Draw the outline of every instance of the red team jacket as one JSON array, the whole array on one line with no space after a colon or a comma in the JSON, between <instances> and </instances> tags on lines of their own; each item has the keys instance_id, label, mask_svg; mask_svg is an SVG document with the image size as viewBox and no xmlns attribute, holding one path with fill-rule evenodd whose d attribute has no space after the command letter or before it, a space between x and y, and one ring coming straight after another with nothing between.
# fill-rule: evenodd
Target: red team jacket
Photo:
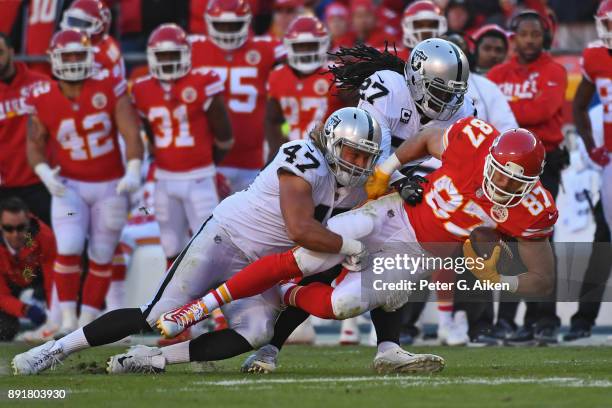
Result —
<instances>
[{"instance_id":1,"label":"red team jacket","mask_svg":"<svg viewBox=\"0 0 612 408\"><path fill-rule=\"evenodd\" d=\"M29 69L24 63L16 62L16 75L10 84L0 81L0 187L16 187L41 183L27 162L26 151L26 131L27 119L26 98L33 86L41 81L48 81L49 77Z\"/></svg>"},{"instance_id":2,"label":"red team jacket","mask_svg":"<svg viewBox=\"0 0 612 408\"><path fill-rule=\"evenodd\" d=\"M212 69L217 73L223 82L225 88L223 96L227 107L235 141L234 146L219 165L248 169L260 169L264 163L263 152L266 91L266 83L270 72L275 64L286 54L280 43L268 37L250 37L243 46L236 50L227 52L219 48L204 36L191 36L192 46L192 67L205 70Z\"/></svg>"},{"instance_id":3,"label":"red team jacket","mask_svg":"<svg viewBox=\"0 0 612 408\"><path fill-rule=\"evenodd\" d=\"M612 52L601 41L597 41L588 45L590 46L584 50L581 63L584 77L595 85L598 94L603 107L604 135L604 144L609 151L612 151Z\"/></svg>"},{"instance_id":4,"label":"red team jacket","mask_svg":"<svg viewBox=\"0 0 612 408\"><path fill-rule=\"evenodd\" d=\"M132 94L135 105L140 115L150 123L154 136L156 166L161 169L173 172L183 172L208 166L213 164L213 145L214 137L210 130L205 110L213 96L224 91L223 83L217 74L213 71L201 72L192 70L188 74L169 85L168 92L163 89L160 81L150 75L136 80L132 88Z\"/></svg>"},{"instance_id":5,"label":"red team jacket","mask_svg":"<svg viewBox=\"0 0 612 408\"><path fill-rule=\"evenodd\" d=\"M0 236L0 310L10 315L18 317L23 317L24 303L14 296L11 290L11 286L22 288L29 286L34 278L33 274L42 273L45 290L48 300L50 300L50 293L53 271L53 266L56 255L56 244L54 236L50 228L35 217L30 215L32 241L16 254L12 253Z\"/></svg>"},{"instance_id":6,"label":"red team jacket","mask_svg":"<svg viewBox=\"0 0 612 408\"><path fill-rule=\"evenodd\" d=\"M496 66L490 70L487 76L492 81L496 83L507 99L519 125L529 130L541 139L547 152L557 148L563 139L561 128L563 122L562 111L567 83L567 74L565 68L553 60L550 54L543 52L537 60L527 65L518 64L517 56L505 63Z\"/></svg>"},{"instance_id":7,"label":"red team jacket","mask_svg":"<svg viewBox=\"0 0 612 408\"><path fill-rule=\"evenodd\" d=\"M283 64L272 71L268 79L268 97L277 99L283 111L283 115L289 126L289 140L306 139L316 123L324 121L330 113L342 107L342 102L330 89L333 84L333 74L324 72L328 70L324 67L307 76L299 77L290 66Z\"/></svg>"},{"instance_id":8,"label":"red team jacket","mask_svg":"<svg viewBox=\"0 0 612 408\"><path fill-rule=\"evenodd\" d=\"M27 102L32 113L37 116L49 133L50 164L61 166L60 175L75 180L91 182L109 181L123 176L124 168L117 135L118 133L113 119L116 101L126 92L126 80L111 77L109 71L103 71L98 75L86 80L77 101L71 101L62 94L58 82L49 80L38 84L32 91Z\"/></svg>"},{"instance_id":9,"label":"red team jacket","mask_svg":"<svg viewBox=\"0 0 612 408\"><path fill-rule=\"evenodd\" d=\"M487 128L482 125L483 121L470 117L458 121L447 130L444 137L445 150L441 158L442 166L426 177L430 181L424 186L423 203L414 207L405 205L406 210L419 242L463 242L476 227L485 226L497 229L501 233L515 238L530 239L549 237L552 233L558 214L554 201L550 193L538 182L530 194L525 197L519 205L505 209L492 203L482 192L483 170L485 161L494 140L500 133L496 130L486 133ZM468 126L472 127L472 133L465 130Z\"/></svg>"}]
</instances>

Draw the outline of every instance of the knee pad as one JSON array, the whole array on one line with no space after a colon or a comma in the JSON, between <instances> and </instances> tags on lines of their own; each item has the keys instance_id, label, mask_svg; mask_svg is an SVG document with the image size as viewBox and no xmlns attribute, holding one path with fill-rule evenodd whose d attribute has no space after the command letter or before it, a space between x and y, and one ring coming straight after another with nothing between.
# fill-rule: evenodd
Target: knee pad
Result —
<instances>
[{"instance_id":1,"label":"knee pad","mask_svg":"<svg viewBox=\"0 0 612 408\"><path fill-rule=\"evenodd\" d=\"M108 239L101 239L91 240L89 244L88 251L88 255L91 260L95 263L104 265L112 262L113 257L117 242L118 236L116 241L112 237L108 237Z\"/></svg>"},{"instance_id":2,"label":"knee pad","mask_svg":"<svg viewBox=\"0 0 612 408\"><path fill-rule=\"evenodd\" d=\"M56 237L57 249L57 253L64 255L81 255L85 245L85 234L83 230L77 226L63 225L57 225L53 231Z\"/></svg>"},{"instance_id":3,"label":"knee pad","mask_svg":"<svg viewBox=\"0 0 612 408\"><path fill-rule=\"evenodd\" d=\"M352 292L334 290L332 294L332 307L334 315L337 319L345 319L357 316L365 312L367 308L364 302L362 301L360 293L350 293Z\"/></svg>"},{"instance_id":4,"label":"knee pad","mask_svg":"<svg viewBox=\"0 0 612 408\"><path fill-rule=\"evenodd\" d=\"M99 208L100 212L99 217L101 218L102 226L111 231L120 231L126 224L128 212L128 205L127 198L122 195L107 198L101 202Z\"/></svg>"}]
</instances>

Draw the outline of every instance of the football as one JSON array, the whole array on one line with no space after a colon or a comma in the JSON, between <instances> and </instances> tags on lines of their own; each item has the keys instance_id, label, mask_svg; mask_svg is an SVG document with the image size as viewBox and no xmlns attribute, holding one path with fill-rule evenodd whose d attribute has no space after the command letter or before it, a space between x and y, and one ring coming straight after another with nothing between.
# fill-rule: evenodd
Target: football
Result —
<instances>
[{"instance_id":1,"label":"football","mask_svg":"<svg viewBox=\"0 0 612 408\"><path fill-rule=\"evenodd\" d=\"M487 227L478 227L472 231L469 238L475 253L485 259L488 259L491 255L495 246L500 245L501 249L500 259L498 262L498 267L500 272L509 268L513 257L512 251L508 245L504 240L502 235L497 230Z\"/></svg>"}]
</instances>

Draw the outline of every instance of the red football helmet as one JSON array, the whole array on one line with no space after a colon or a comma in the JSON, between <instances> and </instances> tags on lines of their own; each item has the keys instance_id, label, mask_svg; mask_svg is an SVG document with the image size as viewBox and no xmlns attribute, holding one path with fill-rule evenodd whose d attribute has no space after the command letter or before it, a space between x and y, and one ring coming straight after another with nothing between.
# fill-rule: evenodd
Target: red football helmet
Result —
<instances>
[{"instance_id":1,"label":"red football helmet","mask_svg":"<svg viewBox=\"0 0 612 408\"><path fill-rule=\"evenodd\" d=\"M74 29L67 29L56 32L51 40L48 52L51 62L52 73L59 79L67 81L81 81L91 76L93 72L94 62L94 51L89 36L85 32Z\"/></svg>"},{"instance_id":2,"label":"red football helmet","mask_svg":"<svg viewBox=\"0 0 612 408\"><path fill-rule=\"evenodd\" d=\"M101 0L77 0L64 12L60 27L64 30L69 29L77 29L86 32L95 43L105 34L109 31L111 23L111 13L107 6Z\"/></svg>"},{"instance_id":3,"label":"red football helmet","mask_svg":"<svg viewBox=\"0 0 612 408\"><path fill-rule=\"evenodd\" d=\"M612 0L604 0L600 5L595 16L597 32L599 37L605 44L607 48L612 49Z\"/></svg>"},{"instance_id":4,"label":"red football helmet","mask_svg":"<svg viewBox=\"0 0 612 408\"><path fill-rule=\"evenodd\" d=\"M482 186L485 196L495 204L505 207L513 207L519 204L524 197L530 192L538 181L543 169L545 161L545 150L541 141L531 132L522 128L506 130L496 138L485 161L483 182ZM500 181L505 183L503 187L499 186Z\"/></svg>"},{"instance_id":5,"label":"red football helmet","mask_svg":"<svg viewBox=\"0 0 612 408\"><path fill-rule=\"evenodd\" d=\"M415 47L418 43L426 39L441 37L447 30L447 21L440 8L431 1L427 0L420 0L413 3L406 8L403 14L402 22L403 36L403 42L405 46L411 49Z\"/></svg>"},{"instance_id":6,"label":"red football helmet","mask_svg":"<svg viewBox=\"0 0 612 408\"><path fill-rule=\"evenodd\" d=\"M167 23L159 26L152 32L148 40L147 47L147 57L149 69L152 75L157 79L167 81L175 80L184 76L188 73L191 68L191 46L183 29L174 23Z\"/></svg>"},{"instance_id":7,"label":"red football helmet","mask_svg":"<svg viewBox=\"0 0 612 408\"><path fill-rule=\"evenodd\" d=\"M325 64L327 60L327 54L330 44L330 37L326 28L321 21L314 17L307 16L303 16L295 19L290 25L284 37L284 44L287 50L287 58L289 66L302 73L309 74L315 71Z\"/></svg>"},{"instance_id":8,"label":"red football helmet","mask_svg":"<svg viewBox=\"0 0 612 408\"><path fill-rule=\"evenodd\" d=\"M473 40L477 43L485 34L494 32L505 38L506 45L508 44L509 34L503 28L496 24L486 24L477 30L472 36Z\"/></svg>"},{"instance_id":9,"label":"red football helmet","mask_svg":"<svg viewBox=\"0 0 612 408\"><path fill-rule=\"evenodd\" d=\"M249 27L252 16L251 10L247 0L211 0L209 3L205 13L205 19L209 36L214 44L225 50L233 50L242 46L246 41L249 35Z\"/></svg>"}]
</instances>

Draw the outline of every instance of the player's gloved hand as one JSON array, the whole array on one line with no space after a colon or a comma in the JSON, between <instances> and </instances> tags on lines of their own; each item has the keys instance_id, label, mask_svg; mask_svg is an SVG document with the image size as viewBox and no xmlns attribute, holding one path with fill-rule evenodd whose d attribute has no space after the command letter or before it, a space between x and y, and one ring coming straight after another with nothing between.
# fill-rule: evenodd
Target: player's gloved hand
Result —
<instances>
[{"instance_id":1,"label":"player's gloved hand","mask_svg":"<svg viewBox=\"0 0 612 408\"><path fill-rule=\"evenodd\" d=\"M365 185L365 190L369 199L375 199L383 195L388 191L391 174L402 165L395 154L393 154L384 162L375 168L373 174L368 179Z\"/></svg>"},{"instance_id":2,"label":"player's gloved hand","mask_svg":"<svg viewBox=\"0 0 612 408\"><path fill-rule=\"evenodd\" d=\"M48 190L51 195L58 197L62 197L65 193L66 186L58 179L58 174L61 168L58 166L53 169L46 163L40 163L35 166L34 170Z\"/></svg>"},{"instance_id":3,"label":"player's gloved hand","mask_svg":"<svg viewBox=\"0 0 612 408\"><path fill-rule=\"evenodd\" d=\"M588 153L591 160L600 166L604 167L610 163L610 158L609 153L605 146L601 146L599 147L594 147L590 149Z\"/></svg>"},{"instance_id":4,"label":"player's gloved hand","mask_svg":"<svg viewBox=\"0 0 612 408\"><path fill-rule=\"evenodd\" d=\"M37 326L41 325L46 322L47 317L45 311L41 308L35 305L27 305L26 308L25 315L31 322Z\"/></svg>"},{"instance_id":5,"label":"player's gloved hand","mask_svg":"<svg viewBox=\"0 0 612 408\"><path fill-rule=\"evenodd\" d=\"M403 179L398 187L399 193L403 200L410 205L414 206L422 202L423 194L424 188L423 190L422 184L428 183L428 180L418 175L412 175L404 179Z\"/></svg>"},{"instance_id":6,"label":"player's gloved hand","mask_svg":"<svg viewBox=\"0 0 612 408\"><path fill-rule=\"evenodd\" d=\"M343 238L343 243L341 248L340 253L346 255L346 257L342 264L347 270L356 272L362 270L365 266L368 256L368 252L364 244L359 241L352 239L347 238Z\"/></svg>"},{"instance_id":7,"label":"player's gloved hand","mask_svg":"<svg viewBox=\"0 0 612 408\"><path fill-rule=\"evenodd\" d=\"M501 250L500 246L496 245L492 252L491 256L487 259L478 256L473 247L469 239L464 242L463 249L463 254L465 259L466 266L473 266L469 268L473 275L481 281L489 281L493 283L498 283L501 281L501 277L497 270L497 264L500 258ZM482 261L477 261L476 258L481 258ZM467 260L471 257L471 261Z\"/></svg>"},{"instance_id":8,"label":"player's gloved hand","mask_svg":"<svg viewBox=\"0 0 612 408\"><path fill-rule=\"evenodd\" d=\"M121 178L117 185L116 190L117 194L121 194L125 192L130 193L134 192L140 187L141 181L141 163L142 163L140 159L130 159L127 164L125 175Z\"/></svg>"}]
</instances>

